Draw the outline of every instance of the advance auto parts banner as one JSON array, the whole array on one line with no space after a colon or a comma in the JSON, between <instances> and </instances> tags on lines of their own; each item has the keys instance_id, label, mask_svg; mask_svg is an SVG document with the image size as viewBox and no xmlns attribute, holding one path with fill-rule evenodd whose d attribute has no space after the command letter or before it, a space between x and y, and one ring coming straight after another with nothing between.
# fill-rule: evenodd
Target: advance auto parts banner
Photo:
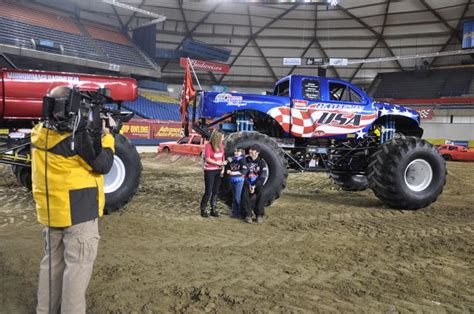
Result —
<instances>
[{"instance_id":1,"label":"advance auto parts banner","mask_svg":"<svg viewBox=\"0 0 474 314\"><path fill-rule=\"evenodd\" d=\"M158 120L144 119L133 119L123 125L120 133L130 139L148 139L152 140L159 139L178 139L181 135L181 124L178 122L171 122Z\"/></svg>"}]
</instances>

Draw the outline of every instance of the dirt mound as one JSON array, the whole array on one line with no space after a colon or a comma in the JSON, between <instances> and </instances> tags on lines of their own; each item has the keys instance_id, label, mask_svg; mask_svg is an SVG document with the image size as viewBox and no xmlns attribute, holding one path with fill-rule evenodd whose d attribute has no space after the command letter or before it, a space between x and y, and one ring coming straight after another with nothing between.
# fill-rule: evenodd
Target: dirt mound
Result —
<instances>
[{"instance_id":1,"label":"dirt mound","mask_svg":"<svg viewBox=\"0 0 474 314\"><path fill-rule=\"evenodd\" d=\"M203 188L199 157L163 155L148 155L143 158L144 170L141 188L133 201L122 211L103 218L100 223L101 243L93 277L87 294L89 311L99 313L213 312L285 312L343 311L396 312L400 311L435 312L474 312L472 255L474 248L474 164L448 163L449 177L445 191L437 202L425 209L417 211L390 210L369 191L359 193L342 191L331 183L325 174L290 174L284 195L268 210L264 225L248 224L229 218L226 208L220 203L221 218L202 219L198 214L198 205ZM42 253L41 226L35 222L34 204L29 193L17 185L10 168L2 168L0 199L0 274L4 288L0 290L0 313L26 313L34 311L38 266Z\"/></svg>"}]
</instances>

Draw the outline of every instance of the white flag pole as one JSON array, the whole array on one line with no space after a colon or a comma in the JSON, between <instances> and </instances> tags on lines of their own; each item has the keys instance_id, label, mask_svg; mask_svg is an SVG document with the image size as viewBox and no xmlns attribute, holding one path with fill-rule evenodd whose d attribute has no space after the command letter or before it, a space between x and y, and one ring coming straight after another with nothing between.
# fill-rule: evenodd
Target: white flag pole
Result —
<instances>
[{"instance_id":1,"label":"white flag pole","mask_svg":"<svg viewBox=\"0 0 474 314\"><path fill-rule=\"evenodd\" d=\"M191 62L191 59L189 57L187 58L189 65L190 65L196 80L199 87L199 90L202 90L202 88L200 84L199 80L193 66Z\"/></svg>"}]
</instances>

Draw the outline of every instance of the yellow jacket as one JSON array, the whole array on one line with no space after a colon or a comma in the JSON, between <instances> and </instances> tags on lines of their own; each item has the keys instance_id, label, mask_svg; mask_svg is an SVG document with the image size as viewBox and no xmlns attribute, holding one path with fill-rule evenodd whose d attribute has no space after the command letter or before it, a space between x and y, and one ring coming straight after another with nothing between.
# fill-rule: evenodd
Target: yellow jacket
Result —
<instances>
[{"instance_id":1,"label":"yellow jacket","mask_svg":"<svg viewBox=\"0 0 474 314\"><path fill-rule=\"evenodd\" d=\"M71 148L72 137L70 133L59 134L53 130L49 130L40 123L33 128L31 137L32 147L32 170L33 196L36 203L37 218L40 223L54 227L66 227L103 216L105 197L103 189L104 181L103 175L94 171L92 166L81 157L76 150ZM108 149L109 159L111 154L113 161L114 139L112 135L108 134L102 138L102 153ZM48 196L49 198L49 216L50 220L48 224ZM45 173L47 169L47 182Z\"/></svg>"}]
</instances>

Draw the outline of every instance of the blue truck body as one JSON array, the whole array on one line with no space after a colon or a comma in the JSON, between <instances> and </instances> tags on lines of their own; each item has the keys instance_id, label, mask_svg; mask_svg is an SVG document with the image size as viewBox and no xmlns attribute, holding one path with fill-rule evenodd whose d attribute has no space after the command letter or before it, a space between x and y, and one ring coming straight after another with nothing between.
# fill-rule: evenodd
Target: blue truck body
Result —
<instances>
[{"instance_id":1,"label":"blue truck body","mask_svg":"<svg viewBox=\"0 0 474 314\"><path fill-rule=\"evenodd\" d=\"M395 119L401 121L413 128L419 128L419 114L414 110L390 104L377 102L357 87L347 82L331 78L293 75L281 79L276 84L272 95L267 95L236 93L203 92L199 107L199 114L200 118L214 119L236 112L256 111L270 116L278 122L282 128L285 137L318 138L360 138L367 134L375 121L384 117L387 121ZM386 123L385 129L391 129L391 125ZM342 94L334 95L336 90ZM282 90L283 86L288 89Z\"/></svg>"},{"instance_id":2,"label":"blue truck body","mask_svg":"<svg viewBox=\"0 0 474 314\"><path fill-rule=\"evenodd\" d=\"M423 131L420 125L420 116L415 110L374 100L363 91L348 82L332 78L292 75L277 81L270 95L236 93L220 92L200 92L200 97L195 98L192 118L194 130L207 137L211 136L211 128L218 126L226 134L225 151L229 158L237 148L249 149L256 146L260 156L266 164L265 168L268 174L263 193L267 199L266 206L278 198L286 185L289 170L304 171L327 171L331 180L345 191L363 191L369 188L373 190L375 195L392 208L413 209L423 208L434 202L441 192L446 181L446 169L445 162L433 146L421 138ZM232 204L232 194L226 180L222 181L220 196L228 205Z\"/></svg>"}]
</instances>

